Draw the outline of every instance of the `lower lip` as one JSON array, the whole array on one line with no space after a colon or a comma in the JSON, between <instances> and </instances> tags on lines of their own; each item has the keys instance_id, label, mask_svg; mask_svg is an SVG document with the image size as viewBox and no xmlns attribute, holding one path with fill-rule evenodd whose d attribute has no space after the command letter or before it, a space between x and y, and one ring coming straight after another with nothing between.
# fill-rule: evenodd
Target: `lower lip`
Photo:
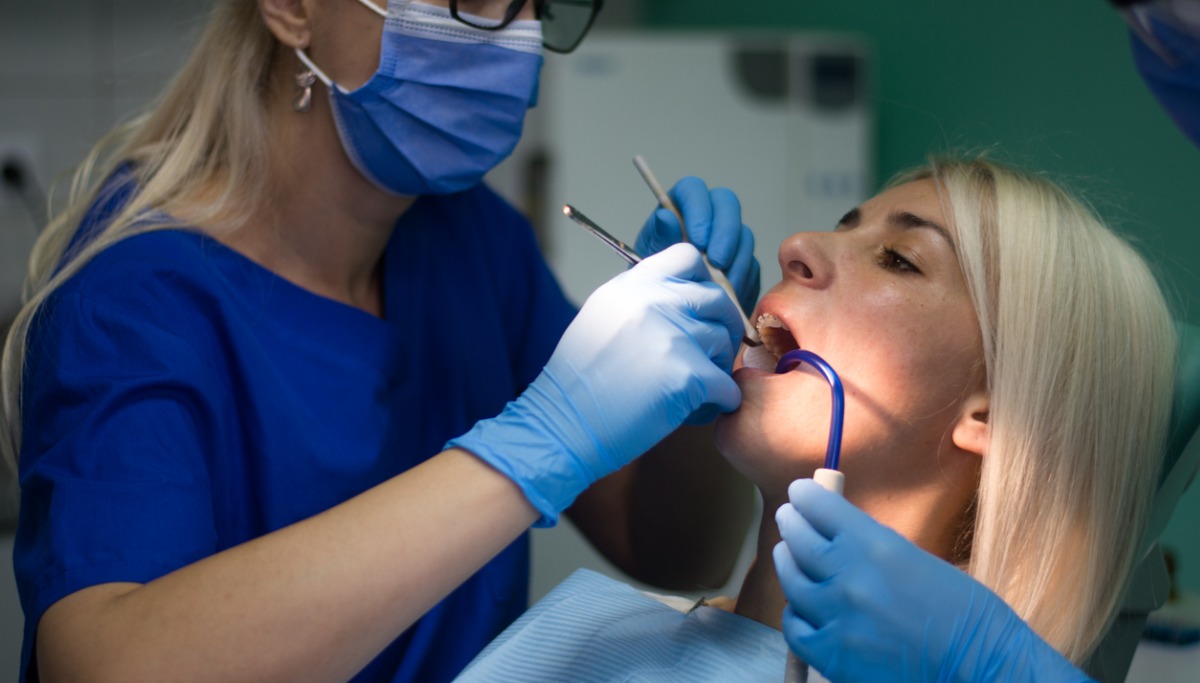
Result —
<instances>
[{"instance_id":1,"label":"lower lip","mask_svg":"<svg viewBox=\"0 0 1200 683\"><path fill-rule=\"evenodd\" d=\"M764 346L762 347L744 349L740 358L741 364L745 367L757 368L758 370L769 373L777 367L778 362L778 358Z\"/></svg>"},{"instance_id":2,"label":"lower lip","mask_svg":"<svg viewBox=\"0 0 1200 683\"><path fill-rule=\"evenodd\" d=\"M806 363L802 363L790 371L782 373L778 373L751 367L743 366L738 368L733 371L732 376L735 381L752 380L761 380L771 378L782 378L799 374L810 375L818 378L824 381L824 376L818 371Z\"/></svg>"},{"instance_id":3,"label":"lower lip","mask_svg":"<svg viewBox=\"0 0 1200 683\"><path fill-rule=\"evenodd\" d=\"M757 377L769 377L774 376L774 373L759 369L744 366L737 369L732 373L732 376L735 380L746 379Z\"/></svg>"}]
</instances>

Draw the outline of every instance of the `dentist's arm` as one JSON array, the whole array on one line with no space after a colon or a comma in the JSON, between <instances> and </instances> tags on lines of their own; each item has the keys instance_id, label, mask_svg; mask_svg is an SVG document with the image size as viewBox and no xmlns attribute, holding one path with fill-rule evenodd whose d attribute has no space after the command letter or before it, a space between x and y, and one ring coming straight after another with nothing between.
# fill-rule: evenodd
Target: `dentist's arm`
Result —
<instances>
[{"instance_id":1,"label":"dentist's arm","mask_svg":"<svg viewBox=\"0 0 1200 683\"><path fill-rule=\"evenodd\" d=\"M106 583L80 589L48 608L37 627L36 662L40 681L347 681L376 654L538 519L551 523L591 483L628 463L700 410L734 410L741 396L729 373L742 327L734 305L711 281L696 249L680 246L648 259L598 289L569 327L541 375L497 417L482 421L432 459L316 516L194 562L147 583Z\"/></svg>"}]
</instances>

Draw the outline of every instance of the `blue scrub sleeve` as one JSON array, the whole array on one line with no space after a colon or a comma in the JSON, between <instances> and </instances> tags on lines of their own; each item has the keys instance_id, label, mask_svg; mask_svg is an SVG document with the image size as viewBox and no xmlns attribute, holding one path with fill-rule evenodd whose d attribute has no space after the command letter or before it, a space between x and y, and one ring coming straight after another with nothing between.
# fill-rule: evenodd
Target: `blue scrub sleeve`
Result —
<instances>
[{"instance_id":1,"label":"blue scrub sleeve","mask_svg":"<svg viewBox=\"0 0 1200 683\"><path fill-rule=\"evenodd\" d=\"M110 582L146 582L215 552L216 536L205 453L215 449L216 421L203 377L212 373L189 339L152 321L177 308L170 300L157 299L153 290L120 304L64 291L47 304L32 329L26 368L20 477L23 490L14 562L20 597L27 618L22 672L30 660L35 629L44 611L58 600L85 587Z\"/></svg>"}]
</instances>

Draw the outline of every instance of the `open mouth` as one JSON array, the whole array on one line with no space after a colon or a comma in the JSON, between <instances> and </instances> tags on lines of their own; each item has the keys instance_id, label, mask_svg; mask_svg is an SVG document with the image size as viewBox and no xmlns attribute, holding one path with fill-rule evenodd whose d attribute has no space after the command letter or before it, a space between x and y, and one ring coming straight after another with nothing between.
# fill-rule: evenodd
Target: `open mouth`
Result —
<instances>
[{"instance_id":1,"label":"open mouth","mask_svg":"<svg viewBox=\"0 0 1200 683\"><path fill-rule=\"evenodd\" d=\"M793 334L781 320L772 314L761 314L756 321L756 328L763 342L762 346L747 349L743 356L743 365L749 367L770 372L774 372L781 357L788 352L800 348Z\"/></svg>"}]
</instances>

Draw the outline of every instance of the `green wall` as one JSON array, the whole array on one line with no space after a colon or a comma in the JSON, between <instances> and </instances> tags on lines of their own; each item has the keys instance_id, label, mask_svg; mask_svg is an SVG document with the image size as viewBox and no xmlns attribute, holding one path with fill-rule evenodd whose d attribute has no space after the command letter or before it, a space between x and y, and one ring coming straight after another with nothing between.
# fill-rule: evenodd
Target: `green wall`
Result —
<instances>
[{"instance_id":1,"label":"green wall","mask_svg":"<svg viewBox=\"0 0 1200 683\"><path fill-rule=\"evenodd\" d=\"M1132 63L1125 26L1116 12L1103 0L1011 0L1007 2L866 0L759 0L751 3L722 0L648 0L642 11L647 26L660 29L834 30L865 34L875 50L874 71L877 117L877 180L922 161L929 150L996 147L1007 161L1046 171L1087 196L1110 223L1134 240L1157 269L1180 317L1200 325L1200 150L1179 133L1140 80ZM1200 483L1182 501L1164 538L1180 555L1181 582L1200 592Z\"/></svg>"}]
</instances>

